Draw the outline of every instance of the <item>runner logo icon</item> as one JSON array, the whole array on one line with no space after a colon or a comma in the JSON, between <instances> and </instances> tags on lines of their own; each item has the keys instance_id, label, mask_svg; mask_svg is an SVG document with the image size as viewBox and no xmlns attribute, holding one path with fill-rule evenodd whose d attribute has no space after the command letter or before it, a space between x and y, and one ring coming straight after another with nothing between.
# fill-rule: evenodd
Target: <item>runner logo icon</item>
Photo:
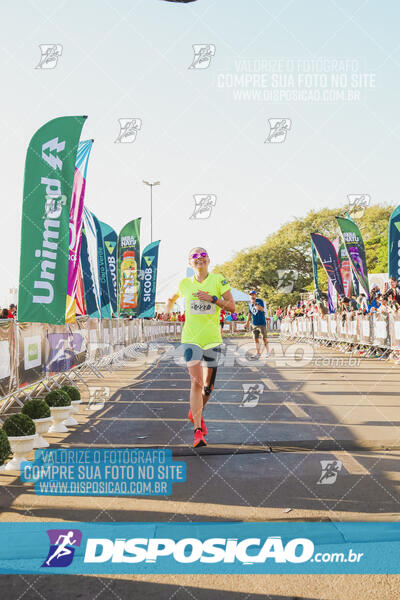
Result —
<instances>
[{"instance_id":1,"label":"runner logo icon","mask_svg":"<svg viewBox=\"0 0 400 600\"><path fill-rule=\"evenodd\" d=\"M257 406L261 395L263 394L264 386L262 383L257 383L253 384L242 384L244 395L240 407L253 407Z\"/></svg>"},{"instance_id":2,"label":"runner logo icon","mask_svg":"<svg viewBox=\"0 0 400 600\"><path fill-rule=\"evenodd\" d=\"M39 46L41 54L40 60L38 64L35 68L38 69L53 69L57 66L59 57L62 56L63 46L59 44L40 44Z\"/></svg>"},{"instance_id":3,"label":"runner logo icon","mask_svg":"<svg viewBox=\"0 0 400 600\"><path fill-rule=\"evenodd\" d=\"M366 208L370 205L371 197L369 194L347 194L348 202L348 211L354 219L361 218L364 213Z\"/></svg>"},{"instance_id":4,"label":"runner logo icon","mask_svg":"<svg viewBox=\"0 0 400 600\"><path fill-rule=\"evenodd\" d=\"M337 460L320 460L322 471L319 481L318 480L317 484L333 484L336 482L338 474L342 467L341 461Z\"/></svg>"},{"instance_id":5,"label":"runner logo icon","mask_svg":"<svg viewBox=\"0 0 400 600\"><path fill-rule=\"evenodd\" d=\"M51 567L56 568L69 566L72 562L74 557L75 548L81 546L82 536L82 531L75 529L51 529L53 530L47 530L48 537L49 535L50 546L48 554L44 562L40 567Z\"/></svg>"},{"instance_id":6,"label":"runner logo icon","mask_svg":"<svg viewBox=\"0 0 400 600\"><path fill-rule=\"evenodd\" d=\"M122 118L118 119L120 127L119 133L114 143L133 143L136 139L137 133L142 127L142 120L139 118Z\"/></svg>"},{"instance_id":7,"label":"runner logo icon","mask_svg":"<svg viewBox=\"0 0 400 600\"><path fill-rule=\"evenodd\" d=\"M195 204L193 212L189 218L192 219L207 219L210 217L213 207L215 207L217 199L217 196L213 194L196 194L192 196L194 197Z\"/></svg>"},{"instance_id":8,"label":"runner logo icon","mask_svg":"<svg viewBox=\"0 0 400 600\"><path fill-rule=\"evenodd\" d=\"M215 45L211 44L193 44L194 57L189 69L207 69L211 62L213 56L215 55L216 49Z\"/></svg>"},{"instance_id":9,"label":"runner logo icon","mask_svg":"<svg viewBox=\"0 0 400 600\"><path fill-rule=\"evenodd\" d=\"M283 143L286 139L287 134L291 127L291 119L285 118L274 118L272 119L268 119L269 127L270 131L264 143Z\"/></svg>"}]
</instances>

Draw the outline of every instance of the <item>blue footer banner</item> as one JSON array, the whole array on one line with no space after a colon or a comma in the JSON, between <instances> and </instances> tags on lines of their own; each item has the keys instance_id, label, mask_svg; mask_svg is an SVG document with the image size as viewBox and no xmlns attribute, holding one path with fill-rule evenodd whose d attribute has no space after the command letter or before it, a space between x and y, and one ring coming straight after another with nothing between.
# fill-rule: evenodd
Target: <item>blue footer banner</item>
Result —
<instances>
[{"instance_id":1,"label":"blue footer banner","mask_svg":"<svg viewBox=\"0 0 400 600\"><path fill-rule=\"evenodd\" d=\"M272 574L400 574L400 523L245 523L241 522L163 523L66 523L62 522L24 523L0 523L0 573L42 574L47 573L66 574Z\"/></svg>"}]
</instances>

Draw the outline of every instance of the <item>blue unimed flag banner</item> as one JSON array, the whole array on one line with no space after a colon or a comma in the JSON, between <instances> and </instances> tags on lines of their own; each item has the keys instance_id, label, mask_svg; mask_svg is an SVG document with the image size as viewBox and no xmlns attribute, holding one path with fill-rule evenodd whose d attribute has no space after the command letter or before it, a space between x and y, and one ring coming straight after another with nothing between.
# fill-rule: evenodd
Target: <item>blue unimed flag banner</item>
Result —
<instances>
[{"instance_id":1,"label":"blue unimed flag banner","mask_svg":"<svg viewBox=\"0 0 400 600\"><path fill-rule=\"evenodd\" d=\"M334 246L328 238L322 235L312 232L311 237L322 264L339 297L344 297L344 292L343 283L338 255Z\"/></svg>"},{"instance_id":2,"label":"blue unimed flag banner","mask_svg":"<svg viewBox=\"0 0 400 600\"><path fill-rule=\"evenodd\" d=\"M98 278L100 289L101 315L102 318L111 318L111 307L109 295L107 271L108 270L106 262L105 249L101 226L99 221L95 215L91 213L96 232L97 252L98 274Z\"/></svg>"},{"instance_id":3,"label":"blue unimed flag banner","mask_svg":"<svg viewBox=\"0 0 400 600\"><path fill-rule=\"evenodd\" d=\"M155 315L155 309L156 291L158 264L159 240L148 245L143 252L141 262L141 275L140 298L140 318L153 318Z\"/></svg>"},{"instance_id":4,"label":"blue unimed flag banner","mask_svg":"<svg viewBox=\"0 0 400 600\"><path fill-rule=\"evenodd\" d=\"M400 280L400 205L392 213L389 221L388 242L388 271L389 277L393 277Z\"/></svg>"},{"instance_id":5,"label":"blue unimed flag banner","mask_svg":"<svg viewBox=\"0 0 400 600\"><path fill-rule=\"evenodd\" d=\"M104 244L105 257L107 269L107 276L109 296L112 310L115 316L117 313L117 241L118 237L115 231L107 224L100 221L100 225Z\"/></svg>"},{"instance_id":6,"label":"blue unimed flag banner","mask_svg":"<svg viewBox=\"0 0 400 600\"><path fill-rule=\"evenodd\" d=\"M91 213L84 206L84 223L82 232L81 249L81 266L86 307L87 314L95 319L101 317L101 304L97 249L97 237L95 224Z\"/></svg>"}]
</instances>

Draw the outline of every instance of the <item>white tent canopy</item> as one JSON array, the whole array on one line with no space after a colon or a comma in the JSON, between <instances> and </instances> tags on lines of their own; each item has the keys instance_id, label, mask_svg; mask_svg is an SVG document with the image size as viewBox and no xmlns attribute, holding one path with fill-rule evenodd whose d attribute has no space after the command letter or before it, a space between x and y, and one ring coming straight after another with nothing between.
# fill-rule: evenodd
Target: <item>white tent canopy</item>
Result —
<instances>
[{"instance_id":1,"label":"white tent canopy","mask_svg":"<svg viewBox=\"0 0 400 600\"><path fill-rule=\"evenodd\" d=\"M234 288L231 288L231 290L233 297L235 301L244 301L248 302L250 301L249 294L243 292Z\"/></svg>"}]
</instances>

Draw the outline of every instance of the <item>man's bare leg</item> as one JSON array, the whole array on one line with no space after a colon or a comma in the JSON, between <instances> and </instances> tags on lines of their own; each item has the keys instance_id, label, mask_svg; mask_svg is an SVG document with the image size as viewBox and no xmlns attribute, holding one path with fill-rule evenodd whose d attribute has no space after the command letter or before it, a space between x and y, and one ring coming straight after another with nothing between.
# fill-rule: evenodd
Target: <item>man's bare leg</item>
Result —
<instances>
[{"instance_id":1,"label":"man's bare leg","mask_svg":"<svg viewBox=\"0 0 400 600\"><path fill-rule=\"evenodd\" d=\"M217 367L203 367L203 377L204 385L202 394L203 400L203 410L206 405L209 399L214 386L216 375Z\"/></svg>"}]
</instances>

